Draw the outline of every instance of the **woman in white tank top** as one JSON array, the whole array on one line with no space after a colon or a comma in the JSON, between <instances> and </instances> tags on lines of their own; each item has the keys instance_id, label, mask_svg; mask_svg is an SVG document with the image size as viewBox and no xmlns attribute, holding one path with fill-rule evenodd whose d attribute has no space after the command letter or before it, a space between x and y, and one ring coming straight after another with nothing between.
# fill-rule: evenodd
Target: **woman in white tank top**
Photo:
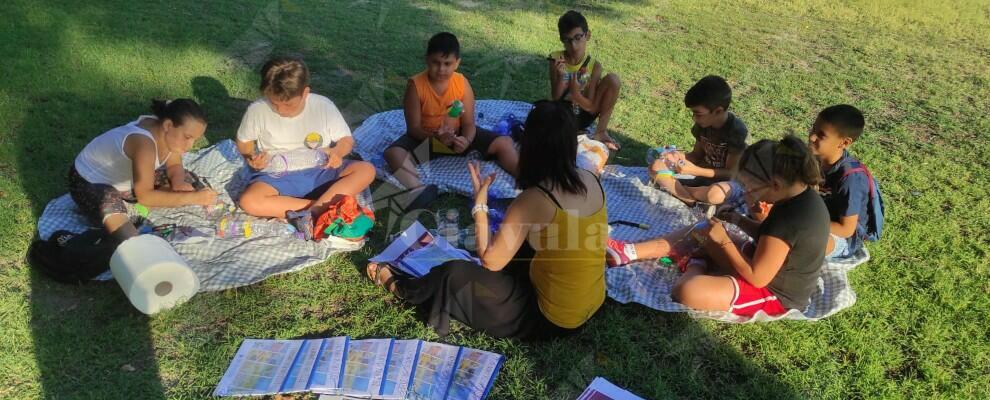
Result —
<instances>
[{"instance_id":1,"label":"woman in white tank top","mask_svg":"<svg viewBox=\"0 0 990 400\"><path fill-rule=\"evenodd\" d=\"M100 224L119 242L136 235L138 231L128 219L125 201L138 202L149 207L174 207L188 205L209 205L215 202L217 193L208 188L196 190L183 167L181 158L206 131L205 114L195 101L188 99L178 99L170 102L156 100L152 102L153 115L140 117L131 123L112 129L93 139L77 156L68 176L70 194L80 209L93 223Z\"/></svg>"}]
</instances>

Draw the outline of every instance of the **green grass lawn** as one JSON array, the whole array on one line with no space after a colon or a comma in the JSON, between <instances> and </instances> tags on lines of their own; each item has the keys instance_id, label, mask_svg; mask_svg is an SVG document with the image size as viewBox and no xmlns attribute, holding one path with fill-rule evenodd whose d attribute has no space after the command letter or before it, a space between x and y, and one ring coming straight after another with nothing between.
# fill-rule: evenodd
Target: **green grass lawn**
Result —
<instances>
[{"instance_id":1,"label":"green grass lawn","mask_svg":"<svg viewBox=\"0 0 990 400\"><path fill-rule=\"evenodd\" d=\"M607 2L579 1L594 34L590 50L624 81L613 123L615 135L626 145L615 162L632 165L641 163L646 146L661 143L690 144L690 115L681 102L692 82L707 74L725 75L735 89L734 111L746 121L755 139L806 132L818 110L833 103L850 102L865 111L868 131L852 148L882 182L888 206L886 238L870 247L874 259L849 274L858 297L855 306L823 321L728 325L608 302L581 335L544 345L498 340L459 327L443 341L499 352L508 357L491 398L573 398L594 376L602 376L647 398L990 398L990 215L990 6L984 1L753 1L707 2L632 0ZM22 260L46 202L65 192L64 175L74 156L91 138L146 111L150 98L187 96L199 99L209 114L208 142L233 138L247 99L257 97L257 69L268 54L302 54L313 72L313 90L334 100L354 127L371 113L399 107L406 78L421 70L425 42L435 31L453 31L462 41L463 68L479 98L538 99L547 96L545 54L559 47L555 20L569 5L554 1L306 1L292 0L156 1L149 4L127 1L6 0L0 4L0 309L0 398L204 398L211 393L243 337L284 338L336 336L438 339L408 307L367 282L354 268L383 247L383 228L364 250L245 288L200 294L184 306L149 318L135 311L114 282L70 286L57 284L33 272Z\"/></svg>"}]
</instances>

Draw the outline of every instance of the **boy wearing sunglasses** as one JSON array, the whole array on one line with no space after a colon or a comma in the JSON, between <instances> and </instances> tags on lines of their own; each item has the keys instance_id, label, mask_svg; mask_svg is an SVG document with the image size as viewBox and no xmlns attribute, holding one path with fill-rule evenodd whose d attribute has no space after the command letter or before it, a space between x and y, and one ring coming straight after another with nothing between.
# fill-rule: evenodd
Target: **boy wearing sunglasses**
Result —
<instances>
[{"instance_id":1,"label":"boy wearing sunglasses","mask_svg":"<svg viewBox=\"0 0 990 400\"><path fill-rule=\"evenodd\" d=\"M614 73L604 74L602 64L587 53L587 45L591 38L591 34L586 18L580 13L570 9L558 19L558 31L565 50L552 52L548 57L551 99L570 102L578 123L579 132L586 133L593 122L599 119L592 139L603 142L611 151L618 150L620 146L607 132L607 127L619 94L621 84L618 75Z\"/></svg>"}]
</instances>

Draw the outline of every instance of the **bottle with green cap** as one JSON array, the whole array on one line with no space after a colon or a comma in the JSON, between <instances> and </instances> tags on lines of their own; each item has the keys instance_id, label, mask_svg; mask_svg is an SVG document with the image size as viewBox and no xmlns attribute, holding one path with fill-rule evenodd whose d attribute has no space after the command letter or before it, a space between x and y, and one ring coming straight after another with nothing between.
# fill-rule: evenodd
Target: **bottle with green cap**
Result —
<instances>
[{"instance_id":1,"label":"bottle with green cap","mask_svg":"<svg viewBox=\"0 0 990 400\"><path fill-rule=\"evenodd\" d=\"M441 129L445 131L451 127L457 126L457 121L458 123L460 117L463 112L464 104L459 100L454 100L450 107L449 107Z\"/></svg>"}]
</instances>

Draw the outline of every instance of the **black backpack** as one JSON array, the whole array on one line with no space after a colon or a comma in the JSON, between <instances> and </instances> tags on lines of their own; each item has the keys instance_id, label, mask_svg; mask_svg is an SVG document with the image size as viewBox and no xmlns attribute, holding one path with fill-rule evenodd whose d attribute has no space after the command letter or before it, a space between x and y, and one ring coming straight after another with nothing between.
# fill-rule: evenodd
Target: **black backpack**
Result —
<instances>
[{"instance_id":1,"label":"black backpack","mask_svg":"<svg viewBox=\"0 0 990 400\"><path fill-rule=\"evenodd\" d=\"M78 234L63 230L53 233L48 240L35 239L29 249L27 257L29 263L41 273L59 282L68 283L79 283L93 279L108 269L110 259L118 244L102 229L91 229L85 232Z\"/></svg>"}]
</instances>

